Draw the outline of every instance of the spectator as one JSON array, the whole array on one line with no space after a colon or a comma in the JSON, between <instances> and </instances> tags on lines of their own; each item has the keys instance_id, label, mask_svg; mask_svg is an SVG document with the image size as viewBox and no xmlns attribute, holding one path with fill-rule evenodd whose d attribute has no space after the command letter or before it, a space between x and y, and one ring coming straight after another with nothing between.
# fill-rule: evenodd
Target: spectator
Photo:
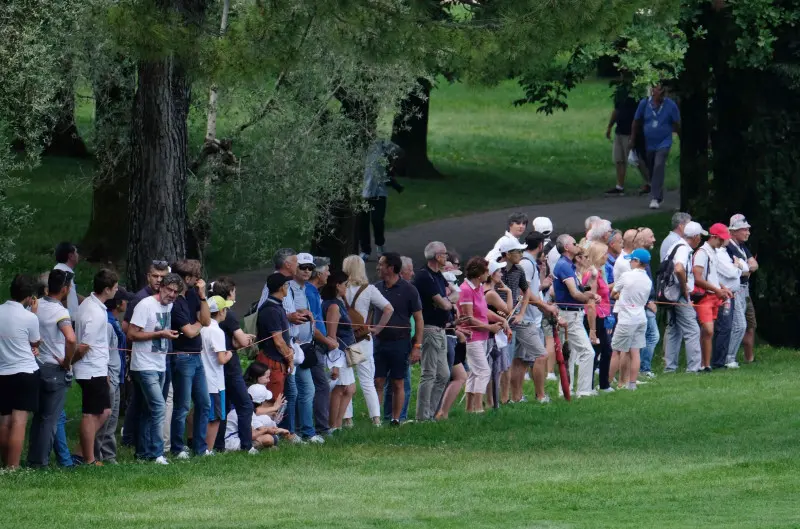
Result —
<instances>
[{"instance_id":1,"label":"spectator","mask_svg":"<svg viewBox=\"0 0 800 529\"><path fill-rule=\"evenodd\" d=\"M489 311L482 286L489 276L488 262L480 257L473 257L468 262L466 268L466 279L460 293L458 304L459 311L470 331L466 347L466 356L470 367L470 371L467 377L466 394L466 411L472 413L483 413L483 398L491 376L491 370L487 361L487 343L490 333L497 333L504 329L508 329L508 325L503 317ZM491 317L492 323L488 323Z\"/></svg>"},{"instance_id":2,"label":"spectator","mask_svg":"<svg viewBox=\"0 0 800 529\"><path fill-rule=\"evenodd\" d=\"M137 303L132 315L128 329L128 338L132 343L132 349L130 370L136 393L135 401L139 403L138 410L138 422L135 456L141 460L152 461L162 465L169 464L164 456L165 446L163 431L163 424L167 421L164 389L167 367L167 355L170 348L170 342L178 337L178 332L172 329L171 321L172 305L185 287L182 278L173 272L161 277L156 293L141 300Z\"/></svg>"},{"instance_id":3,"label":"spectator","mask_svg":"<svg viewBox=\"0 0 800 529\"><path fill-rule=\"evenodd\" d=\"M645 139L647 172L650 176L651 192L651 201L649 205L650 209L658 209L663 199L663 192L666 162L672 145L672 133L676 133L680 140L680 115L678 107L673 100L665 96L665 89L660 83L652 87L651 96L641 100L636 111L631 131L631 143L635 145L638 134L643 134Z\"/></svg>"},{"instance_id":4,"label":"spectator","mask_svg":"<svg viewBox=\"0 0 800 529\"><path fill-rule=\"evenodd\" d=\"M313 407L316 432L321 435L326 435L330 429L329 420L330 398L330 378L325 366L326 362L328 349L324 343L315 343L315 350L317 363L310 369L314 386L314 396ZM306 293L312 313L315 317L315 325L320 332L327 335L327 325L325 321L320 291L325 285L330 275L330 260L325 257L314 257L314 268L312 272L310 281L306 283Z\"/></svg>"},{"instance_id":5,"label":"spectator","mask_svg":"<svg viewBox=\"0 0 800 529\"><path fill-rule=\"evenodd\" d=\"M695 276L692 272L692 255L701 242L701 236L709 234L696 222L690 221L683 227L683 237L667 250L665 259L672 259L674 267L675 292L671 293L672 299L677 299L676 303L671 306L665 333L664 353L665 357L665 373L676 372L678 364L678 358L681 347L681 342L685 340L686 356L686 371L695 373L700 371L701 363L700 329L698 325L696 312L691 304L691 294L695 285Z\"/></svg>"},{"instance_id":6,"label":"spectator","mask_svg":"<svg viewBox=\"0 0 800 529\"><path fill-rule=\"evenodd\" d=\"M69 294L66 301L66 306L70 314L71 320L75 321L78 308L85 298L79 295L74 280L75 273L74 269L79 262L80 258L77 247L73 244L69 242L62 242L56 247L55 254L56 264L53 269L61 270L65 272L71 273L73 277Z\"/></svg>"},{"instance_id":7,"label":"spectator","mask_svg":"<svg viewBox=\"0 0 800 529\"><path fill-rule=\"evenodd\" d=\"M224 371L223 366L232 359L232 352L226 348L225 333L219 326L226 318L227 309L231 307L234 303L219 296L212 296L208 303L211 320L210 325L201 328L202 351L201 359L206 377L210 405L207 420L206 445L212 448L216 439L220 422L225 420L227 411L225 397ZM206 456L214 453L210 450L206 450Z\"/></svg>"},{"instance_id":8,"label":"spectator","mask_svg":"<svg viewBox=\"0 0 800 529\"><path fill-rule=\"evenodd\" d=\"M749 272L749 267L746 261L728 253L727 247L731 245L731 239L727 239L722 246L716 249L718 268L718 277L721 286L727 288L733 296L723 304L715 324L714 342L712 358L712 368L740 368L735 358L735 353L744 335L746 324L744 310L740 310L738 305L744 305L744 298L740 295L742 275ZM729 353L734 339L736 343L733 355Z\"/></svg>"},{"instance_id":9,"label":"spectator","mask_svg":"<svg viewBox=\"0 0 800 529\"><path fill-rule=\"evenodd\" d=\"M671 223L672 229L662 242L659 253L662 263L667 257L669 252L674 246L676 242L681 241L684 237L684 230L686 226L692 219L688 213L681 212L677 212L672 216Z\"/></svg>"},{"instance_id":10,"label":"spectator","mask_svg":"<svg viewBox=\"0 0 800 529\"><path fill-rule=\"evenodd\" d=\"M55 269L49 272L47 283L47 295L38 301L38 307L36 314L41 339L37 361L39 365L38 407L34 411L30 432L27 460L29 467L46 467L49 463L49 453L53 447L58 423L64 411L67 390L71 384L71 367L72 359L77 344L69 313L63 304L71 288L73 274ZM59 457L59 463L63 466L72 466L72 458ZM0 352L5 348L0 345Z\"/></svg>"},{"instance_id":11,"label":"spectator","mask_svg":"<svg viewBox=\"0 0 800 529\"><path fill-rule=\"evenodd\" d=\"M271 448L277 446L280 437L291 439L291 434L287 430L278 427L275 420L276 416L275 405L279 399L273 400L273 394L261 384L254 384L247 389L257 413L254 417L252 429L250 433L250 443L253 447L249 453L254 454L258 453L256 448ZM229 418L234 428L229 428L226 437L226 450L239 450L242 444L242 440L239 436L236 426L237 418L234 410Z\"/></svg>"},{"instance_id":12,"label":"spectator","mask_svg":"<svg viewBox=\"0 0 800 529\"><path fill-rule=\"evenodd\" d=\"M643 268L650 279L652 287L648 302L645 308L645 313L647 321L646 336L646 345L640 349L640 370L643 375L649 378L654 378L655 374L652 371L652 360L655 349L660 339L660 335L656 318L657 308L655 303L656 297L654 282L649 261L643 264ZM653 250L656 240L653 231L649 228L639 228L634 239L634 249L644 249L649 253Z\"/></svg>"},{"instance_id":13,"label":"spectator","mask_svg":"<svg viewBox=\"0 0 800 529\"><path fill-rule=\"evenodd\" d=\"M25 439L28 414L39 410L40 370L35 358L39 353L39 344L41 340L39 320L37 316L38 302L34 296L36 284L36 279L28 276L17 275L13 278L10 288L10 299L0 306L0 457L4 466L10 469L18 468Z\"/></svg>"},{"instance_id":14,"label":"spectator","mask_svg":"<svg viewBox=\"0 0 800 529\"><path fill-rule=\"evenodd\" d=\"M553 286L555 301L559 308L560 319L567 323L567 334L570 345L569 370L573 375L575 366L578 365L577 390L577 397L592 396L597 394L592 388L594 350L583 325L584 313L582 305L592 300L599 303L600 297L595 294L581 292L580 285L572 259L580 250L572 236L565 234L558 237L556 242L558 250L561 256L553 272L554 280Z\"/></svg>"},{"instance_id":15,"label":"spectator","mask_svg":"<svg viewBox=\"0 0 800 529\"><path fill-rule=\"evenodd\" d=\"M631 129L638 103L635 99L631 97L629 91L624 89L618 89L615 94L615 107L610 116L606 132L606 138L611 139L611 129L615 127L612 151L612 158L616 168L616 183L615 187L606 192L606 196L624 196L624 188L629 152L636 149L631 140ZM646 183L648 181L644 168L644 163L639 166ZM649 193L649 186L645 184L647 191Z\"/></svg>"},{"instance_id":16,"label":"spectator","mask_svg":"<svg viewBox=\"0 0 800 529\"><path fill-rule=\"evenodd\" d=\"M622 253L623 235L620 230L613 230L609 236L607 245L608 249L608 254L607 261L603 268L605 274L604 278L608 285L612 285L614 281L614 265Z\"/></svg>"},{"instance_id":17,"label":"spectator","mask_svg":"<svg viewBox=\"0 0 800 529\"><path fill-rule=\"evenodd\" d=\"M398 274L403 266L399 254L388 252L381 257L378 264L378 270L381 280L376 286L377 291L392 305L393 311L386 327L378 329L375 345L375 386L380 397L387 377L392 380L393 394L393 405L391 425L396 426L400 424L399 419L403 404L402 396L403 388L403 381L409 362L413 363L419 360L424 334L424 328L420 296L415 287L401 278ZM415 320L416 332L412 347L409 321L412 316Z\"/></svg>"},{"instance_id":18,"label":"spectator","mask_svg":"<svg viewBox=\"0 0 800 529\"><path fill-rule=\"evenodd\" d=\"M645 270L645 266L650 263L650 253L644 249L638 248L627 257L631 263L631 269L620 276L615 283L613 289L614 295L617 299L614 309L618 315L617 322L611 345L613 351L611 372L615 372L618 361L620 366L620 386L632 390L636 389L637 377L640 367L639 351L645 344L647 320L645 314L645 306L648 302L652 286L652 282Z\"/></svg>"},{"instance_id":19,"label":"spectator","mask_svg":"<svg viewBox=\"0 0 800 529\"><path fill-rule=\"evenodd\" d=\"M404 381L404 402L399 421L403 422L407 420L407 415L411 394L411 365L409 364ZM405 256L401 256L401 260L403 264L400 274L401 278L409 282L413 282L415 275L412 258ZM392 390L390 385L385 385L383 396L383 417L387 422L391 420L392 400ZM414 319L410 318L412 340L415 333Z\"/></svg>"},{"instance_id":20,"label":"spectator","mask_svg":"<svg viewBox=\"0 0 800 529\"><path fill-rule=\"evenodd\" d=\"M344 300L346 308L355 310L366 324L371 325L370 332L372 336L364 342L362 350L366 357L365 361L357 365L355 371L358 377L369 415L374 425L380 426L380 400L375 386L376 368L376 359L374 355L378 340L393 314L394 308L379 291L375 286L369 284L366 274L364 262L359 256L351 255L344 259L342 267L344 273L348 275L347 292ZM352 427L352 400L345 414L342 426ZM373 318L374 311L380 311L380 316ZM379 320L377 324L373 324L375 319Z\"/></svg>"},{"instance_id":21,"label":"spectator","mask_svg":"<svg viewBox=\"0 0 800 529\"><path fill-rule=\"evenodd\" d=\"M93 293L82 302L76 314L76 335L78 346L73 358L73 372L82 392L82 417L80 425L80 444L76 452L78 461L84 461L90 465L103 465L94 458L96 434L106 421L111 413L111 404L108 374L109 351L106 301L114 298L118 288L118 275L111 270L101 269L93 278Z\"/></svg>"},{"instance_id":22,"label":"spectator","mask_svg":"<svg viewBox=\"0 0 800 529\"><path fill-rule=\"evenodd\" d=\"M371 254L370 225L371 220L376 247L379 255L384 253L385 237L385 219L388 195L387 184L399 193L403 192L403 187L395 179L395 175L402 170L403 151L398 145L386 140L379 140L372 144L367 151L362 196L367 202L366 209L360 212L358 216L359 238L361 250L361 257L365 262Z\"/></svg>"},{"instance_id":23,"label":"spectator","mask_svg":"<svg viewBox=\"0 0 800 529\"><path fill-rule=\"evenodd\" d=\"M121 321L126 311L128 302L133 298L134 294L127 291L123 288L119 287L114 297L105 302L107 313L107 321L106 325L109 348L108 369L108 377L111 406L111 412L108 418L98 431L95 440L94 452L95 460L106 463L117 464L116 458L117 454L116 431L119 417L121 393L120 384L125 374L125 360L126 338L121 326Z\"/></svg>"},{"instance_id":24,"label":"spectator","mask_svg":"<svg viewBox=\"0 0 800 529\"><path fill-rule=\"evenodd\" d=\"M488 407L499 408L500 402L508 402L510 393L509 382L507 373L511 366L507 353L509 345L507 340L499 339L500 343L495 338L495 333L490 333L488 346L491 375L489 386L486 395ZM511 289L503 283L502 277L506 262L489 261L488 267L489 275L482 288L487 302L487 306L490 311L501 316L507 321L514 306ZM506 335L510 333L510 326L505 325Z\"/></svg>"},{"instance_id":25,"label":"spectator","mask_svg":"<svg viewBox=\"0 0 800 529\"><path fill-rule=\"evenodd\" d=\"M421 372L418 390L416 416L417 420L431 420L434 416L441 398L450 376L447 358L447 342L445 327L450 320L453 306L447 296L447 282L441 271L446 264L447 250L443 243L434 240L425 247L424 254L427 261L427 265L416 272L413 285L419 293L425 330L421 354Z\"/></svg>"},{"instance_id":26,"label":"spectator","mask_svg":"<svg viewBox=\"0 0 800 529\"><path fill-rule=\"evenodd\" d=\"M277 250L273 257L273 264L275 272L280 273L287 277L291 280L295 275L298 265L296 252L290 248L282 248ZM259 310L269 295L268 285L265 283L263 288L261 297L257 306ZM296 313L289 320L293 325L303 323L304 319L301 313ZM287 297L284 300L284 306L287 313L295 313L294 307L291 303L291 298Z\"/></svg>"},{"instance_id":27,"label":"spectator","mask_svg":"<svg viewBox=\"0 0 800 529\"><path fill-rule=\"evenodd\" d=\"M544 302L540 285L540 276L537 261L543 250L545 235L535 231L528 234L525 241L527 247L518 266L523 270L525 279L529 285L529 301L522 322L517 328L522 330L518 331L517 338L517 346L528 350L524 354L532 353L533 362L531 366L536 398L538 402L545 403L550 401L549 396L545 394L545 382L547 371L547 351L545 347L542 327L543 313L550 317L557 315L557 308ZM520 359L530 365L530 360ZM522 391L520 382L519 388L520 398ZM512 393L514 388L512 383Z\"/></svg>"},{"instance_id":28,"label":"spectator","mask_svg":"<svg viewBox=\"0 0 800 529\"><path fill-rule=\"evenodd\" d=\"M599 370L599 386L602 391L614 391L610 387L610 363L612 354L611 345L611 338L607 331L606 319L611 315L610 288L601 272L608 260L608 245L596 242L587 249L585 258L586 270L581 274L582 285L590 287L590 293L599 295L600 301L595 305L590 303L585 306L587 319L593 315L595 319L594 326L594 337L590 332L590 339L595 350L595 356ZM588 327L592 330L592 324Z\"/></svg>"},{"instance_id":29,"label":"spectator","mask_svg":"<svg viewBox=\"0 0 800 529\"><path fill-rule=\"evenodd\" d=\"M347 294L347 286L348 276L343 272L337 272L328 276L328 281L322 291L322 307L327 323L328 336L336 342L336 346L329 346L328 355L337 355L341 358L347 348L354 345L356 341L351 320L343 301ZM353 367L348 367L345 361L343 366L332 368L331 377L336 386L330 391L330 425L333 430L341 429L344 415L355 391L355 375Z\"/></svg>"},{"instance_id":30,"label":"spectator","mask_svg":"<svg viewBox=\"0 0 800 529\"><path fill-rule=\"evenodd\" d=\"M626 271L630 270L630 261L624 257L631 254L636 248L635 243L639 230L635 229L629 229L624 232L623 237L622 250L619 256L615 261L613 275L615 278L619 277Z\"/></svg>"},{"instance_id":31,"label":"spectator","mask_svg":"<svg viewBox=\"0 0 800 529\"><path fill-rule=\"evenodd\" d=\"M731 292L719 284L718 265L716 250L721 247L730 237L727 227L721 224L714 224L709 230L709 238L703 246L695 251L692 268L695 281L695 288L692 294L694 299L697 318L700 324L702 357L701 362L701 370L711 372L711 361L715 322L718 317L720 306L731 298ZM721 325L729 324L730 319L727 315ZM723 360L727 353L726 349L722 356ZM725 341L726 347L729 341Z\"/></svg>"},{"instance_id":32,"label":"spectator","mask_svg":"<svg viewBox=\"0 0 800 529\"><path fill-rule=\"evenodd\" d=\"M599 219L587 233L586 240L587 240L587 244L586 248L588 249L588 245L596 241L605 245L613 231L610 221L603 219Z\"/></svg>"},{"instance_id":33,"label":"spectator","mask_svg":"<svg viewBox=\"0 0 800 529\"><path fill-rule=\"evenodd\" d=\"M507 226L507 230L503 236L494 244L494 250L499 251L501 246L504 241L519 243L519 239L524 234L528 224L528 218L526 214L522 212L515 212L508 217Z\"/></svg>"},{"instance_id":34,"label":"spectator","mask_svg":"<svg viewBox=\"0 0 800 529\"><path fill-rule=\"evenodd\" d=\"M742 274L740 296L744 297L744 302L739 305L739 310L744 310L746 328L742 342L744 353L744 362L749 363L754 361L753 349L756 324L755 313L749 290L749 280L752 274L758 270L758 263L747 245L750 235L750 225L744 215L736 214L731 217L729 228L731 239L727 247L728 253L746 262L748 266L748 272ZM734 335L732 339L728 357L728 362L735 361L739 345ZM736 324L734 325L734 334L737 330Z\"/></svg>"},{"instance_id":35,"label":"spectator","mask_svg":"<svg viewBox=\"0 0 800 529\"><path fill-rule=\"evenodd\" d=\"M172 379L174 400L170 431L170 451L180 459L189 459L189 451L183 442L187 416L192 403L194 407L192 435L194 455L205 455L210 452L205 439L210 408L209 392L202 361L202 346L201 329L211 324L211 319L206 295L205 282L201 277L201 264L195 260L181 260L171 266L172 271L180 276L185 285L185 292L178 296L173 304L171 314L171 327L180 334L173 342L175 354L172 360Z\"/></svg>"}]
</instances>

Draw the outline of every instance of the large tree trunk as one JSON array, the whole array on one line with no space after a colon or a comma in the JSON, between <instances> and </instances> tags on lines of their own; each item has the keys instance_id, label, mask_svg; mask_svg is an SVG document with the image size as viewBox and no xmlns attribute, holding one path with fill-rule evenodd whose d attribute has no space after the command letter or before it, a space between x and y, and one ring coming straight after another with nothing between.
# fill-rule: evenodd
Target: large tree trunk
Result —
<instances>
[{"instance_id":1,"label":"large tree trunk","mask_svg":"<svg viewBox=\"0 0 800 529\"><path fill-rule=\"evenodd\" d=\"M81 246L82 252L90 261L111 262L116 263L124 258L127 251L128 199L131 165L130 149L132 104L134 92L135 70L118 59L110 66L109 75L103 75L94 83L96 146L96 170L93 182L92 213L90 224Z\"/></svg>"},{"instance_id":2,"label":"large tree trunk","mask_svg":"<svg viewBox=\"0 0 800 529\"><path fill-rule=\"evenodd\" d=\"M186 203L187 165L187 123L189 86L185 70L173 57L141 63L138 69L138 81L133 113L132 172L129 200L129 246L127 268L128 285L142 285L151 259L172 261L185 256L186 248L187 207Z\"/></svg>"},{"instance_id":3,"label":"large tree trunk","mask_svg":"<svg viewBox=\"0 0 800 529\"><path fill-rule=\"evenodd\" d=\"M404 162L405 176L413 178L439 178L443 175L435 168L428 158L427 145L430 97L432 86L428 79L418 78L416 87L401 101L400 109L393 122L392 141L403 149L405 153Z\"/></svg>"},{"instance_id":4,"label":"large tree trunk","mask_svg":"<svg viewBox=\"0 0 800 529\"><path fill-rule=\"evenodd\" d=\"M59 91L58 96L60 107L55 125L51 133L44 151L44 155L79 157L88 157L90 154L80 135L75 123L75 102L74 79L71 64L64 64L62 70L63 74L66 79L63 89Z\"/></svg>"}]
</instances>

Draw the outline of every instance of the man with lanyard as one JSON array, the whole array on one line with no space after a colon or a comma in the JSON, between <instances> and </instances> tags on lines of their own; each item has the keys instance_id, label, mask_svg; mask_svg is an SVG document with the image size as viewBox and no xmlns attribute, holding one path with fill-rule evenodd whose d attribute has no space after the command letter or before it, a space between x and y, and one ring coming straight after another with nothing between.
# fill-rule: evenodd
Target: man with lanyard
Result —
<instances>
[{"instance_id":1,"label":"man with lanyard","mask_svg":"<svg viewBox=\"0 0 800 529\"><path fill-rule=\"evenodd\" d=\"M556 241L556 246L561 256L553 271L554 282L553 286L556 303L559 309L559 316L567 325L566 331L570 346L569 369L571 376L574 372L574 366L578 364L577 397L593 396L598 393L592 389L593 361L595 353L583 324L584 316L584 304L592 301L597 302L601 301L600 295L582 292L573 259L580 249L571 235L563 234Z\"/></svg>"},{"instance_id":2,"label":"man with lanyard","mask_svg":"<svg viewBox=\"0 0 800 529\"><path fill-rule=\"evenodd\" d=\"M652 87L652 96L641 100L635 114L631 132L630 145L636 145L636 140L640 127L645 138L647 171L650 176L651 196L650 209L658 209L663 199L663 193L666 161L672 145L672 133L677 133L680 140L680 114L677 104L671 99L665 96L665 89L660 83Z\"/></svg>"},{"instance_id":3,"label":"man with lanyard","mask_svg":"<svg viewBox=\"0 0 800 529\"><path fill-rule=\"evenodd\" d=\"M749 279L752 274L757 271L759 266L757 261L746 244L750 236L750 225L744 215L736 214L731 217L729 228L731 238L727 250L730 255L747 263L748 271L743 273L740 280L741 284L739 294L736 298L735 311L741 310L746 324L746 329L742 339L738 338L737 318L734 319L734 334L731 339L730 349L728 355L728 363L735 362L740 339L744 349L744 359L747 364L754 361L753 347L756 324L755 313L749 290Z\"/></svg>"},{"instance_id":4,"label":"man with lanyard","mask_svg":"<svg viewBox=\"0 0 800 529\"><path fill-rule=\"evenodd\" d=\"M550 402L549 396L545 394L544 388L547 371L547 353L544 346L544 335L541 325L544 311L550 316L557 316L558 312L554 306L547 304L543 301L540 285L540 276L537 263L538 256L543 250L545 235L536 231L527 234L526 241L527 249L523 254L523 258L519 265L522 269L529 284L529 295L528 304L523 319L522 325L530 326L533 331L532 348L536 354L532 365L532 374L537 402L546 403ZM512 373L512 399L516 389L516 373ZM519 335L516 340L521 340ZM521 394L521 383L519 390Z\"/></svg>"}]
</instances>

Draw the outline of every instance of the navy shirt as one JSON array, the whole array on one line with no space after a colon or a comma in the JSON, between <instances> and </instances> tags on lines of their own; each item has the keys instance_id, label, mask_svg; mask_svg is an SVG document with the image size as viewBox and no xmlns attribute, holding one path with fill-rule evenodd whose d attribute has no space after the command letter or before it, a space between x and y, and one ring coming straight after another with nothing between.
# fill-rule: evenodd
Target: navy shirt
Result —
<instances>
[{"instance_id":1,"label":"navy shirt","mask_svg":"<svg viewBox=\"0 0 800 529\"><path fill-rule=\"evenodd\" d=\"M136 293L134 299L129 302L124 316L123 321L130 323L134 310L136 306L139 302L147 297L151 296L155 294L149 286L147 286Z\"/></svg>"},{"instance_id":2,"label":"navy shirt","mask_svg":"<svg viewBox=\"0 0 800 529\"><path fill-rule=\"evenodd\" d=\"M185 296L178 296L173 305L171 313L171 324L173 330L181 332L181 328L187 325L193 325L198 321L197 314L200 309L201 300L195 288L187 288ZM182 334L173 341L173 350L179 352L202 352L202 340L199 333L193 338L189 338Z\"/></svg>"},{"instance_id":3,"label":"navy shirt","mask_svg":"<svg viewBox=\"0 0 800 529\"><path fill-rule=\"evenodd\" d=\"M577 277L575 265L571 260L562 255L559 259L553 271L554 280L553 284L555 295L555 300L560 309L579 310L582 304L573 298L569 291L566 281L574 281L575 286L580 292L580 282Z\"/></svg>"},{"instance_id":4,"label":"navy shirt","mask_svg":"<svg viewBox=\"0 0 800 529\"><path fill-rule=\"evenodd\" d=\"M375 285L378 290L392 305L394 311L386 327L378 336L379 340L386 341L409 340L411 337L410 320L413 313L423 310L418 290L411 284L401 278L389 289L383 280ZM374 316L377 322L381 314L377 312Z\"/></svg>"},{"instance_id":5,"label":"navy shirt","mask_svg":"<svg viewBox=\"0 0 800 529\"><path fill-rule=\"evenodd\" d=\"M233 341L233 333L241 328L238 319L233 311L228 308L225 320L219 323L219 326L223 331L225 335L225 346L227 351L232 351L232 357L223 367L224 377L235 377L242 374L241 363L237 352L235 351Z\"/></svg>"},{"instance_id":6,"label":"navy shirt","mask_svg":"<svg viewBox=\"0 0 800 529\"><path fill-rule=\"evenodd\" d=\"M418 271L415 276L413 285L419 294L421 302L423 320L426 325L431 325L443 328L448 322L450 318L450 311L443 310L434 304L433 297L439 294L442 298L446 298L446 292L447 282L444 278L442 272L435 272L426 266Z\"/></svg>"},{"instance_id":7,"label":"navy shirt","mask_svg":"<svg viewBox=\"0 0 800 529\"><path fill-rule=\"evenodd\" d=\"M631 135L632 125L638 105L638 101L626 94L620 94L615 105L616 115L616 126L615 133L618 135Z\"/></svg>"},{"instance_id":8,"label":"navy shirt","mask_svg":"<svg viewBox=\"0 0 800 529\"><path fill-rule=\"evenodd\" d=\"M288 346L291 342L289 322L281 301L271 296L269 296L258 311L257 322L257 339L259 342L259 348L266 357L272 360L287 363L275 344L274 339L265 339L280 331L284 341Z\"/></svg>"}]
</instances>

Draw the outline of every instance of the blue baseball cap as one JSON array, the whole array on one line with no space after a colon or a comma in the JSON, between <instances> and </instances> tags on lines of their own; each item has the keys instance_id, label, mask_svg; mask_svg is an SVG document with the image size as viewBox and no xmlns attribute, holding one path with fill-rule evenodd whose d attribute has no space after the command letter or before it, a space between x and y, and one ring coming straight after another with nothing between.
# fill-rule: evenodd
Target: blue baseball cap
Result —
<instances>
[{"instance_id":1,"label":"blue baseball cap","mask_svg":"<svg viewBox=\"0 0 800 529\"><path fill-rule=\"evenodd\" d=\"M651 260L651 256L649 252L644 249L640 248L635 250L630 254L625 256L625 259L632 260L636 260L644 264L649 264Z\"/></svg>"}]
</instances>

